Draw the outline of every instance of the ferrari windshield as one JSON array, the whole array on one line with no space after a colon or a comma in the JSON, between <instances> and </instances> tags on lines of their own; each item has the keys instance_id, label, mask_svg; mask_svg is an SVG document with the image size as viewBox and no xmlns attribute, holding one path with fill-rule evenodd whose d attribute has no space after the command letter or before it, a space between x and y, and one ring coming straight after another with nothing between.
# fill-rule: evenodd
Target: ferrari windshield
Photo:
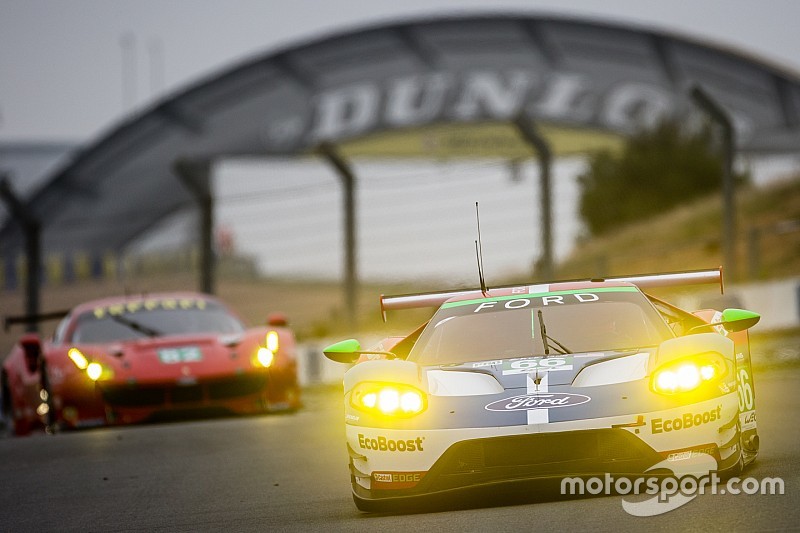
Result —
<instances>
[{"instance_id":1,"label":"ferrari windshield","mask_svg":"<svg viewBox=\"0 0 800 533\"><path fill-rule=\"evenodd\" d=\"M161 336L205 333L220 334L237 333L244 330L244 326L222 306L214 302L198 299L191 300L153 300L140 303L100 307L79 316L68 340L73 343L103 343Z\"/></svg>"},{"instance_id":2,"label":"ferrari windshield","mask_svg":"<svg viewBox=\"0 0 800 533\"><path fill-rule=\"evenodd\" d=\"M446 303L435 314L409 354L409 360L428 365L438 365L563 353L578 353L637 349L656 345L672 336L670 330L643 294L634 287L616 287L595 289L563 291L540 294L526 294Z\"/></svg>"}]
</instances>

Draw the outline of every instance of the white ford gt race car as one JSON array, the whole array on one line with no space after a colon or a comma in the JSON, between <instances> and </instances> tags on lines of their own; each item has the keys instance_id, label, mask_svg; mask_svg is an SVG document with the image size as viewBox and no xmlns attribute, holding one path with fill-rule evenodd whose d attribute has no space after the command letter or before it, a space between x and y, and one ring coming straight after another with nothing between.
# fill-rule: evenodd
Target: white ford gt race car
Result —
<instances>
[{"instance_id":1,"label":"white ford gt race car","mask_svg":"<svg viewBox=\"0 0 800 533\"><path fill-rule=\"evenodd\" d=\"M386 339L374 349L365 351L352 338L327 347L325 355L336 362L355 363L344 375L345 419L353 495L357 508L368 511L389 510L393 504L464 489L544 478L614 474L619 476L640 475L661 461L681 462L701 453L714 457L720 474L737 473L757 457L758 443L748 332L760 315L740 309L686 311L642 292L646 288L712 282L723 286L721 269L490 289L381 297L382 311L427 306L440 307L429 321L406 337Z\"/></svg>"}]
</instances>

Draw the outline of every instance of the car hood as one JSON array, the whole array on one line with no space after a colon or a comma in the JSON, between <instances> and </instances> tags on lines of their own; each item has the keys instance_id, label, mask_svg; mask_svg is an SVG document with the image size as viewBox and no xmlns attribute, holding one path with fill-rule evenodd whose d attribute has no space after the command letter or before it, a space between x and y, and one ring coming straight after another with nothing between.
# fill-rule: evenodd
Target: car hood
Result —
<instances>
[{"instance_id":1,"label":"car hood","mask_svg":"<svg viewBox=\"0 0 800 533\"><path fill-rule=\"evenodd\" d=\"M419 388L429 396L428 410L418 416L406 420L401 418L371 417L361 411L356 414L359 423L400 429L490 427L532 424L528 411L542 408L547 412L547 422L575 421L602 417L628 415L660 409L669 399L647 393L646 380L651 373L656 347L621 351L609 351L477 361L468 363L444 365L421 365L413 361L395 360L375 360L357 364L345 374L344 389L346 395L362 382L396 382Z\"/></svg>"},{"instance_id":2,"label":"car hood","mask_svg":"<svg viewBox=\"0 0 800 533\"><path fill-rule=\"evenodd\" d=\"M447 365L425 366L431 386L444 385L444 389L455 386L459 383L466 380L453 373L476 373L493 376L502 389L524 389L528 387L527 380L529 376L542 378L546 375L549 386L573 384L578 376L587 367L592 366L592 375L602 374L615 376L618 382L640 379L647 373L650 358L655 353L655 347L629 350L597 352L504 359L490 359L483 361Z\"/></svg>"},{"instance_id":3,"label":"car hood","mask_svg":"<svg viewBox=\"0 0 800 533\"><path fill-rule=\"evenodd\" d=\"M243 336L235 343L226 341L226 336L214 335L194 335L152 338L103 346L103 354L97 354L98 350L87 347L87 354L93 353L99 356L94 358L113 369L114 376L110 381L115 382L134 383L168 381L187 378L208 378L221 375L244 372L252 368L251 357L257 348L255 339Z\"/></svg>"}]
</instances>

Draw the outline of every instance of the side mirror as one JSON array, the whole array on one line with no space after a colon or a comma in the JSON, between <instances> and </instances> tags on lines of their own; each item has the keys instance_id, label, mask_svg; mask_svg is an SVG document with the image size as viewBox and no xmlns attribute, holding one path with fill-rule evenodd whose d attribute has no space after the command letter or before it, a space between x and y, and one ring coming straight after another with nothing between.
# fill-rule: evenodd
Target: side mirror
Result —
<instances>
[{"instance_id":1,"label":"side mirror","mask_svg":"<svg viewBox=\"0 0 800 533\"><path fill-rule=\"evenodd\" d=\"M358 341L354 339L349 339L332 344L323 350L323 354L330 360L341 363L352 363L359 359L360 355L379 355L384 356L389 359L396 359L397 357L394 353L386 351L363 351Z\"/></svg>"},{"instance_id":2,"label":"side mirror","mask_svg":"<svg viewBox=\"0 0 800 533\"><path fill-rule=\"evenodd\" d=\"M287 326L288 322L286 315L282 313L272 313L267 316L267 325L275 327L283 327Z\"/></svg>"},{"instance_id":3,"label":"side mirror","mask_svg":"<svg viewBox=\"0 0 800 533\"><path fill-rule=\"evenodd\" d=\"M361 345L356 339L348 339L332 344L323 350L323 354L330 360L341 363L352 363L356 361L360 355Z\"/></svg>"},{"instance_id":4,"label":"side mirror","mask_svg":"<svg viewBox=\"0 0 800 533\"><path fill-rule=\"evenodd\" d=\"M760 319L760 314L747 310L732 308L730 308L723 311L720 324L729 332L736 332L748 329L756 325Z\"/></svg>"},{"instance_id":5,"label":"side mirror","mask_svg":"<svg viewBox=\"0 0 800 533\"><path fill-rule=\"evenodd\" d=\"M34 333L30 333L22 336L19 341L24 353L25 366L28 372L32 374L37 372L39 370L41 351L42 349L40 340L38 335Z\"/></svg>"},{"instance_id":6,"label":"side mirror","mask_svg":"<svg viewBox=\"0 0 800 533\"><path fill-rule=\"evenodd\" d=\"M696 330L703 330L715 326L722 326L727 332L739 332L750 328L757 324L760 319L760 314L746 310L734 308L730 308L723 311L720 321L703 324L691 328L688 333L692 333Z\"/></svg>"}]
</instances>

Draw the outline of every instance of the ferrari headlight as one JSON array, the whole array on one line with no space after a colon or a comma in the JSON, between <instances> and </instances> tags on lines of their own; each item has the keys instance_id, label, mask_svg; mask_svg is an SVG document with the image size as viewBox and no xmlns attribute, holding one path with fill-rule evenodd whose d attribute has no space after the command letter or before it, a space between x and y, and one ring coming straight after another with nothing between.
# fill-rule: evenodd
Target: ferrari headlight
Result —
<instances>
[{"instance_id":1,"label":"ferrari headlight","mask_svg":"<svg viewBox=\"0 0 800 533\"><path fill-rule=\"evenodd\" d=\"M101 379L110 379L114 376L113 370L109 369L105 367L99 363L95 362L90 362L87 366L85 370L88 377L93 381L97 381Z\"/></svg>"},{"instance_id":2,"label":"ferrari headlight","mask_svg":"<svg viewBox=\"0 0 800 533\"><path fill-rule=\"evenodd\" d=\"M259 346L256 351L251 360L252 364L257 367L268 368L272 365L275 359L275 355L279 347L279 342L278 333L275 331L269 331L265 337L265 346Z\"/></svg>"},{"instance_id":3,"label":"ferrari headlight","mask_svg":"<svg viewBox=\"0 0 800 533\"><path fill-rule=\"evenodd\" d=\"M114 374L112 370L105 367L99 363L90 361L79 349L72 347L68 352L68 356L78 369L85 371L87 376L93 381L96 381L100 379L108 379L112 378Z\"/></svg>"},{"instance_id":4,"label":"ferrari headlight","mask_svg":"<svg viewBox=\"0 0 800 533\"><path fill-rule=\"evenodd\" d=\"M279 337L277 331L269 331L266 336L266 348L274 354L278 351L279 347Z\"/></svg>"},{"instance_id":5,"label":"ferrari headlight","mask_svg":"<svg viewBox=\"0 0 800 533\"><path fill-rule=\"evenodd\" d=\"M94 381L98 380L102 374L103 370L102 366L99 363L93 362L88 364L86 368L86 372L90 379Z\"/></svg>"},{"instance_id":6,"label":"ferrari headlight","mask_svg":"<svg viewBox=\"0 0 800 533\"><path fill-rule=\"evenodd\" d=\"M410 385L370 382L357 384L351 393L350 402L353 407L362 411L397 417L408 417L416 415L425 410L427 406L426 395L421 391Z\"/></svg>"},{"instance_id":7,"label":"ferrari headlight","mask_svg":"<svg viewBox=\"0 0 800 533\"><path fill-rule=\"evenodd\" d=\"M81 351L76 348L71 348L68 352L68 356L79 370L86 370L89 364L88 360Z\"/></svg>"},{"instance_id":8,"label":"ferrari headlight","mask_svg":"<svg viewBox=\"0 0 800 533\"><path fill-rule=\"evenodd\" d=\"M256 355L256 360L259 366L267 368L271 365L274 359L274 352L268 348L260 347L259 348Z\"/></svg>"},{"instance_id":9,"label":"ferrari headlight","mask_svg":"<svg viewBox=\"0 0 800 533\"><path fill-rule=\"evenodd\" d=\"M707 354L671 362L661 367L654 372L651 378L651 388L656 392L664 394L672 394L690 392L709 382L717 381L726 374L726 366L723 359L715 354Z\"/></svg>"}]
</instances>

